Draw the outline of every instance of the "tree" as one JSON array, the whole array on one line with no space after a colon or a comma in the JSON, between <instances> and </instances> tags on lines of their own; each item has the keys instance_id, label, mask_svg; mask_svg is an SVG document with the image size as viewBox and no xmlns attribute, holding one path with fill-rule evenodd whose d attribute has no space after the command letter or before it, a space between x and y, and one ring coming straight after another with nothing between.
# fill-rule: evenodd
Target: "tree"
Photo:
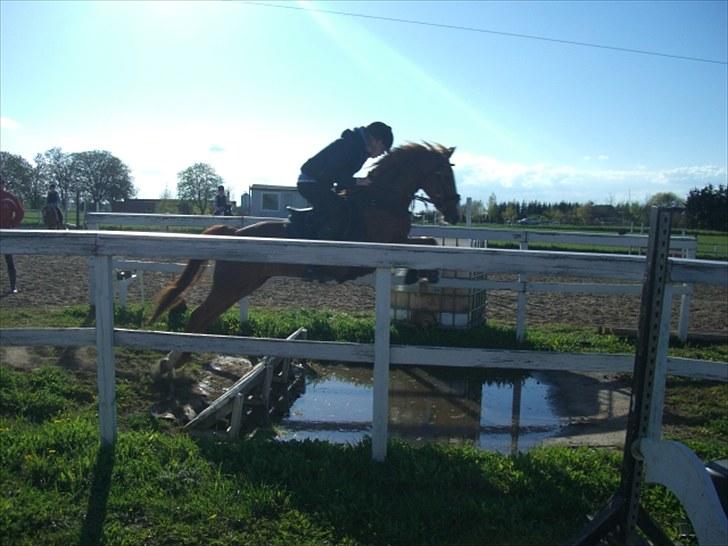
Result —
<instances>
[{"instance_id":1,"label":"tree","mask_svg":"<svg viewBox=\"0 0 728 546\"><path fill-rule=\"evenodd\" d=\"M724 231L728 231L728 186L720 185L716 188L711 184L701 189L694 188L689 193L686 202L686 213L690 227Z\"/></svg>"},{"instance_id":2,"label":"tree","mask_svg":"<svg viewBox=\"0 0 728 546\"><path fill-rule=\"evenodd\" d=\"M32 165L21 156L12 154L4 151L0 151L0 176L5 183L6 189L17 196L23 201L33 206L33 183L36 177Z\"/></svg>"},{"instance_id":3,"label":"tree","mask_svg":"<svg viewBox=\"0 0 728 546\"><path fill-rule=\"evenodd\" d=\"M158 205L155 212L161 214L173 214L178 212L177 205L172 195L171 191L167 185L165 185L165 188L160 196Z\"/></svg>"},{"instance_id":4,"label":"tree","mask_svg":"<svg viewBox=\"0 0 728 546\"><path fill-rule=\"evenodd\" d=\"M487 221L491 223L495 223L499 221L498 214L498 206L497 199L495 193L491 193L488 199L487 204Z\"/></svg>"},{"instance_id":5,"label":"tree","mask_svg":"<svg viewBox=\"0 0 728 546\"><path fill-rule=\"evenodd\" d=\"M89 196L97 209L100 204L129 199L136 194L128 167L119 159L107 151L94 150L72 154L73 170L78 178L80 190Z\"/></svg>"},{"instance_id":6,"label":"tree","mask_svg":"<svg viewBox=\"0 0 728 546\"><path fill-rule=\"evenodd\" d=\"M685 205L684 200L672 192L660 192L648 198L646 203L648 207L654 206L669 207L681 207Z\"/></svg>"},{"instance_id":7,"label":"tree","mask_svg":"<svg viewBox=\"0 0 728 546\"><path fill-rule=\"evenodd\" d=\"M578 206L575 213L577 221L583 225L589 225L592 223L593 211L593 203L590 201Z\"/></svg>"},{"instance_id":8,"label":"tree","mask_svg":"<svg viewBox=\"0 0 728 546\"><path fill-rule=\"evenodd\" d=\"M71 196L75 196L78 202L79 180L75 172L71 154L64 153L60 148L54 147L41 154L37 154L34 158L37 166L39 179L40 183L44 186L44 190L52 183L56 185L58 191L65 209L67 211L69 201ZM44 194L45 190L40 193Z\"/></svg>"},{"instance_id":9,"label":"tree","mask_svg":"<svg viewBox=\"0 0 728 546\"><path fill-rule=\"evenodd\" d=\"M200 214L204 214L208 212L209 204L218 186L223 184L223 180L215 171L211 166L205 163L197 163L178 173L178 177L177 192L180 199L187 202L196 207Z\"/></svg>"}]
</instances>

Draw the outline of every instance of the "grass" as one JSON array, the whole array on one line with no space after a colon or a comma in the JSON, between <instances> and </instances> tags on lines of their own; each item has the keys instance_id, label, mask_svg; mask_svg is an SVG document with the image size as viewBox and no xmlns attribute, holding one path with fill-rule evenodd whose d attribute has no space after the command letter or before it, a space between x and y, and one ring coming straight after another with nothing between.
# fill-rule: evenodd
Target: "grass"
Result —
<instances>
[{"instance_id":1,"label":"grass","mask_svg":"<svg viewBox=\"0 0 728 546\"><path fill-rule=\"evenodd\" d=\"M265 428L251 438L225 442L191 437L149 415L148 408L160 395L148 374L149 363L158 357L158 352L128 348L116 349L119 438L113 451L99 448L95 369L76 366L67 348L32 347L32 369L13 369L8 362L0 363L0 530L4 543L13 544L374 544L552 544L567 541L616 489L619 478L620 453L594 449L540 448L514 457L479 451L473 447L433 444L418 447L392 441L385 464L372 463L369 442L353 446L311 442L277 443ZM392 325L392 343L407 343L567 351L634 352L633 341L612 335L600 335L595 329L566 326L531 328L524 344L517 344L511 327L491 325L468 331L449 331ZM727 385L671 377L666 391L665 436L685 442L703 458L728 458L728 389ZM241 327L234 312L226 313L213 328L217 332L281 338L302 325L308 329L310 339L373 341L373 317L368 313L295 310L275 313L253 308L250 322ZM87 305L61 309L1 309L0 327L85 326L93 324ZM674 541L686 519L675 498L661 487L649 486L644 496L646 506ZM669 352L727 360L725 345L677 345ZM127 310L115 311L118 327L139 328L143 309L133 305ZM186 317L184 313L154 327L177 330Z\"/></svg>"}]
</instances>

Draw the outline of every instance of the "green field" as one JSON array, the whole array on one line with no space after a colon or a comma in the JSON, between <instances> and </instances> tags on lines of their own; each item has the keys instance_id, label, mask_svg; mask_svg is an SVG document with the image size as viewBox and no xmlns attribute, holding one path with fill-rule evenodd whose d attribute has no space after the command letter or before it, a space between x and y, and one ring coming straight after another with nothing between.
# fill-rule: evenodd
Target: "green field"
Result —
<instances>
[{"instance_id":1,"label":"green field","mask_svg":"<svg viewBox=\"0 0 728 546\"><path fill-rule=\"evenodd\" d=\"M252 437L226 441L190 437L168 423L151 418L148 408L163 395L147 371L159 352L122 348L116 350L119 438L113 450L99 449L95 374L93 369L76 364L73 349L30 348L30 366L19 367L9 360L0 361L0 488L0 535L7 544L220 544L472 545L487 544L552 544L566 542L617 488L621 453L597 449L540 448L515 457L485 452L466 446L389 444L386 463L373 463L368 441L354 446L310 442L274 442L272 429L260 429ZM670 378L666 398L664 429L667 437L684 441L704 459L728 457L728 385ZM393 325L392 342L499 348L526 348L543 350L633 352L631 340L571 326L529 329L527 341L519 345L511 328L496 325L458 332ZM372 314L301 310L273 313L253 308L250 322L241 327L234 312L228 312L214 325L213 332L282 338L301 325L307 328L311 339L372 342ZM90 325L88 306L59 309L0 309L0 327ZM688 526L676 499L661 487L648 486L643 497L645 506L674 541ZM728 361L728 345L674 345L669 353ZM137 329L143 324L141 307L116 312L116 326ZM153 325L155 329L178 330L185 315Z\"/></svg>"}]
</instances>

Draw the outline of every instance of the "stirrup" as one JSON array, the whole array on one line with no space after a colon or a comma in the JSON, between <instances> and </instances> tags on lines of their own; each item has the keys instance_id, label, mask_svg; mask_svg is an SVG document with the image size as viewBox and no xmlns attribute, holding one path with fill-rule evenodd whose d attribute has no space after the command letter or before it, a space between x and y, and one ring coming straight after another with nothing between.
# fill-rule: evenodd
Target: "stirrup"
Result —
<instances>
[{"instance_id":1,"label":"stirrup","mask_svg":"<svg viewBox=\"0 0 728 546\"><path fill-rule=\"evenodd\" d=\"M307 213L313 211L313 207L297 208L290 206L285 206L285 210L286 210L290 213L294 214L299 213Z\"/></svg>"}]
</instances>

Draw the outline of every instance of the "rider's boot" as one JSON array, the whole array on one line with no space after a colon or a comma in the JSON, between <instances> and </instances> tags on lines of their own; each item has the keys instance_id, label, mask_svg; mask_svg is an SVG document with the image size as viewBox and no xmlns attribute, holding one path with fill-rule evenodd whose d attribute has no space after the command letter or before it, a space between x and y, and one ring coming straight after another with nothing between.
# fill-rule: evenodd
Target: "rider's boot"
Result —
<instances>
[{"instance_id":1,"label":"rider's boot","mask_svg":"<svg viewBox=\"0 0 728 546\"><path fill-rule=\"evenodd\" d=\"M17 277L17 273L15 269L10 269L8 272L9 281L10 285L10 292L12 293L16 293L18 292L16 282Z\"/></svg>"}]
</instances>

